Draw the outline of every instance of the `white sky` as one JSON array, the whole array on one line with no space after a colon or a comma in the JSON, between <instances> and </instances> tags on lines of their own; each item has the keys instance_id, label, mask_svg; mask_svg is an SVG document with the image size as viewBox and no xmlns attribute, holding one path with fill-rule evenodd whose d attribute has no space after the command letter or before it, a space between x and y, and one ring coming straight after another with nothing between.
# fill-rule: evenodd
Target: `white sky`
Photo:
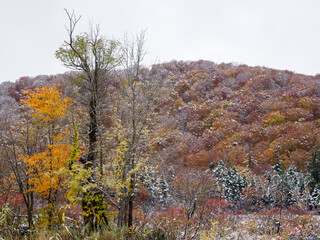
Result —
<instances>
[{"instance_id":1,"label":"white sky","mask_svg":"<svg viewBox=\"0 0 320 240\"><path fill-rule=\"evenodd\" d=\"M197 60L202 59L217 62L233 62L242 63L252 66L258 65L280 69L286 69L301 73L313 75L320 72L320 1L316 0L0 0L0 82L17 80L20 76L34 76L42 74L55 74L67 71L54 56L55 52L67 37L65 26L67 22L67 17L63 9L74 10L77 15L83 15L78 28L78 32L87 31L90 21L94 24L99 24L103 35L121 39L125 32L134 33L147 29L147 46L149 54L145 64L149 65L155 62L165 62L173 60Z\"/></svg>"}]
</instances>

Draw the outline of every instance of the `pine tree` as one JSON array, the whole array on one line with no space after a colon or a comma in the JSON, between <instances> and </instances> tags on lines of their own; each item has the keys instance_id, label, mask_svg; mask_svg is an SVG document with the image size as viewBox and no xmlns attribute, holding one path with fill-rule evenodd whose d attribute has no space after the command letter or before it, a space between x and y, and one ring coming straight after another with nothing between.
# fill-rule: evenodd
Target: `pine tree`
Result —
<instances>
[{"instance_id":1,"label":"pine tree","mask_svg":"<svg viewBox=\"0 0 320 240\"><path fill-rule=\"evenodd\" d=\"M310 187L310 192L312 193L314 190L316 186L316 185L320 184L320 152L318 149L314 151L310 162L308 165L308 170L309 168L311 176Z\"/></svg>"},{"instance_id":2,"label":"pine tree","mask_svg":"<svg viewBox=\"0 0 320 240\"><path fill-rule=\"evenodd\" d=\"M233 168L229 170L225 176L224 181L224 186L225 192L224 194L227 200L231 201L234 205L235 204L242 200L241 199L243 195L242 193L243 189L247 186L247 181L245 176L242 177L234 165Z\"/></svg>"}]
</instances>

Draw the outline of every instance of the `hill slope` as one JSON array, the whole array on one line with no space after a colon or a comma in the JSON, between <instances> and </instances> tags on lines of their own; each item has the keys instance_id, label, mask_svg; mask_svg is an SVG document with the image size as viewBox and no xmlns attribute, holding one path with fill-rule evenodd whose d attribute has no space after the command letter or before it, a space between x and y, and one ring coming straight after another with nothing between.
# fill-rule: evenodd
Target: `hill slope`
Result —
<instances>
[{"instance_id":1,"label":"hill slope","mask_svg":"<svg viewBox=\"0 0 320 240\"><path fill-rule=\"evenodd\" d=\"M154 65L149 69L144 69L144 74L152 75L154 82L166 90L157 104L157 124L155 128L157 137L153 141L153 150L159 153L165 150L165 154L157 154L161 161L171 165L197 166L204 169L208 167L210 163L216 163L222 159L230 165L251 166L256 173L261 173L279 160L287 166L293 165L303 170L320 140L320 75L309 76L261 67L250 67L245 65L221 64L205 61L190 62L172 61L172 62ZM24 77L13 83L1 83L0 107L16 106L23 94L22 90L58 83L65 89L69 87L67 79L71 73L67 73L54 76L39 76L35 78ZM116 74L110 82L109 88L112 93L119 86Z\"/></svg>"}]
</instances>

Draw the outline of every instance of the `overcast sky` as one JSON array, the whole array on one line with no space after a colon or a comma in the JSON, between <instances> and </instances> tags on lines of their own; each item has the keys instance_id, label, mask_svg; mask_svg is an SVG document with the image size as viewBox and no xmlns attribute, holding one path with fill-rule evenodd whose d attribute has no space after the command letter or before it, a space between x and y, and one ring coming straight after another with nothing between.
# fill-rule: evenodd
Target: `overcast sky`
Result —
<instances>
[{"instance_id":1,"label":"overcast sky","mask_svg":"<svg viewBox=\"0 0 320 240\"><path fill-rule=\"evenodd\" d=\"M74 10L76 14L82 16L77 31L82 32L87 31L90 21L94 24L99 24L103 35L114 38L122 38L125 32L134 33L147 29L147 46L149 54L145 64L149 65L155 62L165 62L173 60L210 60L218 63L225 62L243 63L252 66L258 65L280 69L287 69L295 72L313 75L320 72L320 1L316 0L145 0L0 0L0 82L7 81L14 81L23 76L49 75L67 71L55 57L54 53L67 37L65 26L67 22L67 17L63 9Z\"/></svg>"}]
</instances>

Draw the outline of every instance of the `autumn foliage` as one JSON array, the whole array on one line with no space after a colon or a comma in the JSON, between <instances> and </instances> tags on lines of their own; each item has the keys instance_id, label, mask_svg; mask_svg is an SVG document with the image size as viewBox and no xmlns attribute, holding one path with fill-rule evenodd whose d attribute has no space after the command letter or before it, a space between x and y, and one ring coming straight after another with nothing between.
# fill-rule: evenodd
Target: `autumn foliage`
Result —
<instances>
[{"instance_id":1,"label":"autumn foliage","mask_svg":"<svg viewBox=\"0 0 320 240\"><path fill-rule=\"evenodd\" d=\"M21 155L20 159L25 162L28 169L26 173L30 175L29 183L31 187L28 191L33 191L39 194L44 199L48 201L48 224L50 228L53 223L53 215L54 213L57 195L63 185L65 178L65 168L69 165L72 150L68 134L71 130L66 126L62 126L63 122L69 113L72 102L70 98L63 98L62 94L57 85L50 87L36 88L34 92L27 91L23 92L28 96L22 101L31 111L30 116L33 120L36 128L42 128L42 151L39 152L32 155Z\"/></svg>"},{"instance_id":2,"label":"autumn foliage","mask_svg":"<svg viewBox=\"0 0 320 240\"><path fill-rule=\"evenodd\" d=\"M161 236L182 237L200 236L201 228L208 234L216 234L218 224L230 223L232 218L248 213L258 215L263 209L286 209L288 215L292 208L304 214L309 210L317 208L320 200L319 161L320 123L320 75L309 76L261 67L200 61L192 62L172 61L140 69L131 86L122 71L105 76L108 80L103 87L107 93L97 109L97 122L95 163L86 169L83 164L86 160L86 151L79 151L79 146L88 147L88 116L86 99L88 86L77 82L84 75L71 73L74 85L66 83L70 75L51 76L43 79L23 78L7 87L6 97L19 114L30 121L30 132L37 143L32 152L17 151L19 160L25 164L31 191L39 198L37 207L51 204L51 208L44 210L53 216L47 222L53 226L58 214L58 208L71 202L76 205L67 208L72 218L81 219L79 205L85 192L93 189L99 191L99 200L106 204L99 206L110 222L120 221L123 226L127 220L118 216L122 205L126 207L121 214L126 217L129 207L134 216L131 230L144 234L142 239L161 239ZM13 132L20 130L19 143L27 131L21 127L21 117L12 127ZM154 86L158 93L147 107L144 103L148 100L146 92ZM1 176L13 176L9 162L2 165ZM11 189L14 184L1 178L1 189ZM13 204L2 193L1 203ZM220 161L224 163L223 173L217 174ZM278 214L277 210L268 210L267 215ZM95 203L93 198L88 200L88 206ZM141 131L137 122L147 127ZM297 188L288 185L296 181ZM95 209L91 207L92 215L96 214ZM19 192L14 189L12 197ZM7 130L1 129L4 137ZM254 233L254 227L247 226ZM77 124L72 122L77 116ZM0 153L5 156L5 148ZM284 229L290 227L283 223ZM76 99L83 101L80 105ZM152 79L148 84L146 79ZM269 194L273 189L274 195Z\"/></svg>"}]
</instances>

